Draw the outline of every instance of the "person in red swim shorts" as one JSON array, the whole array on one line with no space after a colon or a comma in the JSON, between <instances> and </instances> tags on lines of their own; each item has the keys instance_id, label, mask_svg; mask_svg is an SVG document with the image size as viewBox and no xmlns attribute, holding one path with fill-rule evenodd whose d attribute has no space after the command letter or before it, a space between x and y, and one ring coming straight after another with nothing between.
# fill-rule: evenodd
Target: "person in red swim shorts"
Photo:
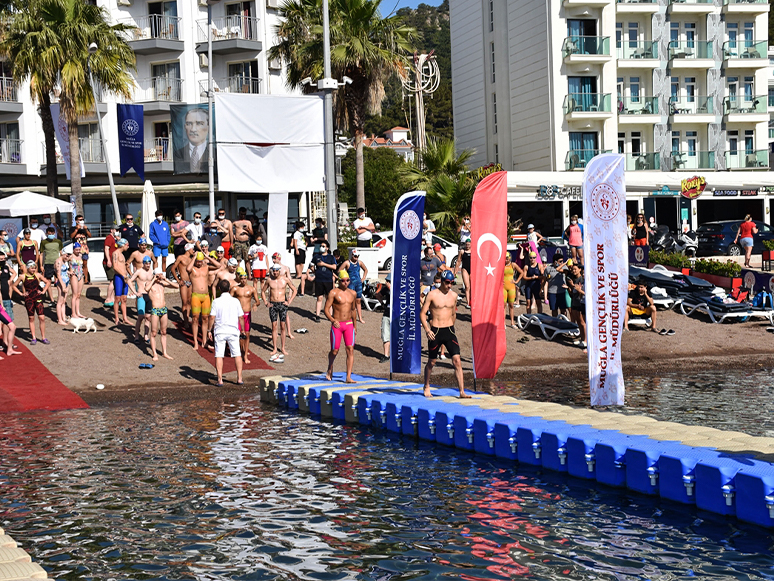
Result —
<instances>
[{"instance_id":1,"label":"person in red swim shorts","mask_svg":"<svg viewBox=\"0 0 774 581\"><path fill-rule=\"evenodd\" d=\"M350 277L346 270L342 269L339 273L338 286L329 292L324 311L325 316L331 323L330 339L331 343L331 350L329 354L329 364L326 376L327 380L332 380L334 362L343 340L346 352L346 383L356 383L351 377L354 361L354 347L356 332L356 293L348 287Z\"/></svg>"}]
</instances>

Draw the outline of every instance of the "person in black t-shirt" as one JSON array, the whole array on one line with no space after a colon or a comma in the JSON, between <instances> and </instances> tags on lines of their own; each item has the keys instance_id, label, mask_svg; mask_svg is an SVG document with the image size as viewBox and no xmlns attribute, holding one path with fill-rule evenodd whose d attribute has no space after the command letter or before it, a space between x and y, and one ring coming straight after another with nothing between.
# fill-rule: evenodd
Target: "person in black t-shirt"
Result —
<instances>
[{"instance_id":1,"label":"person in black t-shirt","mask_svg":"<svg viewBox=\"0 0 774 581\"><path fill-rule=\"evenodd\" d=\"M329 242L323 241L320 245L320 249L321 253L314 258L314 264L316 268L315 283L316 309L315 321L320 322L320 312L327 299L328 295L333 288L333 274L337 267L337 262L335 257L328 252L329 248Z\"/></svg>"},{"instance_id":2,"label":"person in black t-shirt","mask_svg":"<svg viewBox=\"0 0 774 581\"><path fill-rule=\"evenodd\" d=\"M651 325L650 330L654 332L658 332L656 328L656 320L657 314L655 304L653 300L649 295L647 291L647 285L640 280L636 285L634 290L629 293L625 318L624 325L625 330L628 330L628 322L631 317L640 317L651 318Z\"/></svg>"},{"instance_id":3,"label":"person in black t-shirt","mask_svg":"<svg viewBox=\"0 0 774 581\"><path fill-rule=\"evenodd\" d=\"M380 364L390 360L391 321L391 309L390 305L391 297L391 274L387 273L386 282L382 284L375 297L381 302L383 309L383 315L381 325L381 336L383 343L384 355L379 359Z\"/></svg>"}]
</instances>

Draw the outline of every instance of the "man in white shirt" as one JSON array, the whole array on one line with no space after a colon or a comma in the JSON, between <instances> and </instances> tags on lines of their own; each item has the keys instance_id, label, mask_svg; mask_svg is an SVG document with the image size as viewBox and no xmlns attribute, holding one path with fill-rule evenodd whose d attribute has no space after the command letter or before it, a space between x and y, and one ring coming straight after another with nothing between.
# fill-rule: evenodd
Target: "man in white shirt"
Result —
<instances>
[{"instance_id":1,"label":"man in white shirt","mask_svg":"<svg viewBox=\"0 0 774 581\"><path fill-rule=\"evenodd\" d=\"M237 373L237 385L243 385L242 372L243 367L239 342L239 322L244 314L240 301L229 293L231 284L229 280L221 280L218 284L221 295L212 302L209 321L210 327L210 338L214 341L216 368L219 387L223 385L223 362L226 344L228 344L230 355L235 361Z\"/></svg>"},{"instance_id":2,"label":"man in white shirt","mask_svg":"<svg viewBox=\"0 0 774 581\"><path fill-rule=\"evenodd\" d=\"M362 247L367 248L371 247L372 235L375 231L375 227L373 222L370 218L366 217L364 208L357 208L357 214L358 218L353 222L353 227L357 234L357 247Z\"/></svg>"},{"instance_id":3,"label":"man in white shirt","mask_svg":"<svg viewBox=\"0 0 774 581\"><path fill-rule=\"evenodd\" d=\"M173 158L175 173L201 173L208 168L208 137L209 127L208 112L203 108L197 107L189 110L185 117L184 127L186 132L187 142L184 146L174 150Z\"/></svg>"},{"instance_id":4,"label":"man in white shirt","mask_svg":"<svg viewBox=\"0 0 774 581\"><path fill-rule=\"evenodd\" d=\"M184 236L187 238L188 242L192 243L196 246L197 250L202 250L200 243L202 239L204 231L200 212L196 212L194 215L194 219L192 223L189 223L185 230Z\"/></svg>"},{"instance_id":5,"label":"man in white shirt","mask_svg":"<svg viewBox=\"0 0 774 581\"><path fill-rule=\"evenodd\" d=\"M423 237L426 244L433 245L432 235L436 230L435 226L432 220L428 218L427 214L424 212L423 229Z\"/></svg>"},{"instance_id":6,"label":"man in white shirt","mask_svg":"<svg viewBox=\"0 0 774 581\"><path fill-rule=\"evenodd\" d=\"M31 231L31 235L30 239L36 241L40 247L40 245L46 236L45 232L43 228L39 228L39 223L38 218L32 217L34 218L30 218L29 225ZM24 235L23 234L23 230L22 228L17 236L17 240L22 240Z\"/></svg>"}]
</instances>

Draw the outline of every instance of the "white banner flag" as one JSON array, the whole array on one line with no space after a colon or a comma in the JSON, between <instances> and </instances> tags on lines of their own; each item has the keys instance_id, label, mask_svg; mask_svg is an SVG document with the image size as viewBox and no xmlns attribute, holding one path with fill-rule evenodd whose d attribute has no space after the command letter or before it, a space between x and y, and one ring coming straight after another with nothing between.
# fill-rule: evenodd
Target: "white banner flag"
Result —
<instances>
[{"instance_id":1,"label":"white banner flag","mask_svg":"<svg viewBox=\"0 0 774 581\"><path fill-rule=\"evenodd\" d=\"M587 165L584 174L584 251L587 335L591 406L624 405L624 383L621 361L621 341L628 294L628 253L626 227L626 195L624 169L624 156L615 154L605 154L594 157Z\"/></svg>"},{"instance_id":2,"label":"white banner flag","mask_svg":"<svg viewBox=\"0 0 774 581\"><path fill-rule=\"evenodd\" d=\"M69 181L71 179L70 164L70 150L68 128L67 122L60 114L60 107L59 103L54 103L50 105L51 114L55 127L55 133L62 157L64 162L66 177ZM85 177L85 169L82 157L79 157L81 173L81 177Z\"/></svg>"}]
</instances>

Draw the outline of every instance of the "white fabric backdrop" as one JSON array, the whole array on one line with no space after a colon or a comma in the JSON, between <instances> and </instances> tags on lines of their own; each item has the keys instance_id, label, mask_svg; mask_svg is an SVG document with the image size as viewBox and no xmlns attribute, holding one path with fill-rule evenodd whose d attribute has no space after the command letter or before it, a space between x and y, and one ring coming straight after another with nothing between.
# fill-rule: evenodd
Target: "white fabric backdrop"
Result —
<instances>
[{"instance_id":1,"label":"white fabric backdrop","mask_svg":"<svg viewBox=\"0 0 774 581\"><path fill-rule=\"evenodd\" d=\"M621 362L621 342L628 295L628 238L626 232L626 205L624 167L624 156L616 154L605 154L594 157L586 167L584 175L584 253L587 335L591 405L624 405L624 381Z\"/></svg>"},{"instance_id":2,"label":"white fabric backdrop","mask_svg":"<svg viewBox=\"0 0 774 581\"><path fill-rule=\"evenodd\" d=\"M279 252L283 257L282 263L290 267L292 273L294 273L294 262L288 261L287 246L287 229L288 207L288 192L279 192L269 194L267 222L268 228L266 245L269 250L270 256L275 252Z\"/></svg>"},{"instance_id":3,"label":"white fabric backdrop","mask_svg":"<svg viewBox=\"0 0 774 581\"><path fill-rule=\"evenodd\" d=\"M219 190L235 192L314 191L324 190L324 145L290 145L263 147L257 147L244 144L221 143L219 134L217 148ZM222 114L218 113L218 128Z\"/></svg>"}]
</instances>

